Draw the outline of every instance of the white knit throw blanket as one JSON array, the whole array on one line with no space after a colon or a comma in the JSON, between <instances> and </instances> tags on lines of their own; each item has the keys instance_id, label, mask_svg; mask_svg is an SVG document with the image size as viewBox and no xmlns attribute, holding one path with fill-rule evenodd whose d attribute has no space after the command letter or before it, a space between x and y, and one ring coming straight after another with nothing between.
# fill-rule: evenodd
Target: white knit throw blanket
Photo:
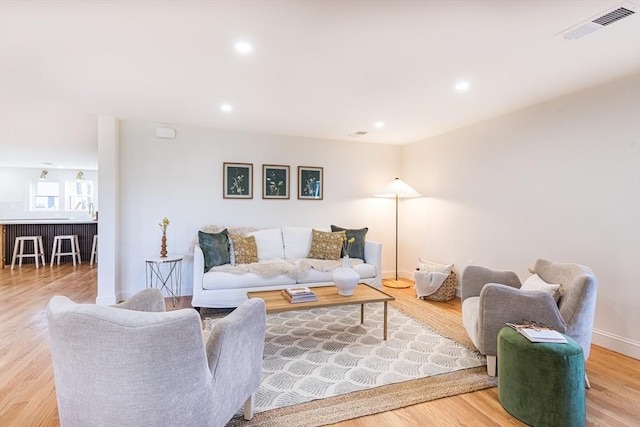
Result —
<instances>
[{"instance_id":1,"label":"white knit throw blanket","mask_svg":"<svg viewBox=\"0 0 640 427\"><path fill-rule=\"evenodd\" d=\"M425 297L433 294L438 291L448 276L448 274L437 272L433 272L417 271L415 274L415 287L417 298Z\"/></svg>"}]
</instances>

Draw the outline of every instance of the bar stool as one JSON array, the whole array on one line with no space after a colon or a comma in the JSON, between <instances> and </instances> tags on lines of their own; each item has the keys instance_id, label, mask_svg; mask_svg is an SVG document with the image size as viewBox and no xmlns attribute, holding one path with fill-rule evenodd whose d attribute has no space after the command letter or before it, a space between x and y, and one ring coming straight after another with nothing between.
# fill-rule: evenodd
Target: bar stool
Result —
<instances>
[{"instance_id":1,"label":"bar stool","mask_svg":"<svg viewBox=\"0 0 640 427\"><path fill-rule=\"evenodd\" d=\"M23 266L22 265L22 259L25 258L31 257L35 258L35 262L36 268L39 268L39 258L41 258L42 264L43 266L46 265L43 246L42 236L38 235L39 236L22 236L16 237L14 246L11 267L13 271L16 258L19 258L19 267ZM32 241L33 243L34 250L32 254L24 254L24 241Z\"/></svg>"},{"instance_id":2,"label":"bar stool","mask_svg":"<svg viewBox=\"0 0 640 427\"><path fill-rule=\"evenodd\" d=\"M57 265L60 265L60 256L66 256L71 255L72 257L74 267L76 264L76 257L78 263L81 264L81 256L80 254L78 236L76 235L59 235L54 237L50 266L53 266L55 257L57 257ZM70 244L70 252L61 252L62 248L62 242L65 240L69 240Z\"/></svg>"},{"instance_id":3,"label":"bar stool","mask_svg":"<svg viewBox=\"0 0 640 427\"><path fill-rule=\"evenodd\" d=\"M92 248L90 261L90 265L93 265L96 260L96 257L98 249L98 235L94 235L93 238Z\"/></svg>"}]
</instances>

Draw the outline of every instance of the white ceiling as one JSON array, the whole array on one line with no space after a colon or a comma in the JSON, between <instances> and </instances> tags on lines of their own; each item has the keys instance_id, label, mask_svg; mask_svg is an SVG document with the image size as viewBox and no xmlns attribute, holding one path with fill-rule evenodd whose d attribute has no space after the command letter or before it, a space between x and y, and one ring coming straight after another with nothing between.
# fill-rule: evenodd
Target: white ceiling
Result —
<instances>
[{"instance_id":1,"label":"white ceiling","mask_svg":"<svg viewBox=\"0 0 640 427\"><path fill-rule=\"evenodd\" d=\"M623 3L609 0L391 1L123 1L0 1L0 165L41 167L43 161L68 168L97 168L97 114L109 114L128 119L295 136L396 144L413 142L640 71L640 12L573 42L555 34ZM232 47L240 38L254 45L252 54L241 57ZM469 80L472 89L462 95L452 89L459 79ZM223 113L218 107L226 101L235 107L232 113ZM366 136L348 137L355 131L369 131ZM376 129L373 122L384 120L385 128ZM640 0L629 2L637 9Z\"/></svg>"}]
</instances>

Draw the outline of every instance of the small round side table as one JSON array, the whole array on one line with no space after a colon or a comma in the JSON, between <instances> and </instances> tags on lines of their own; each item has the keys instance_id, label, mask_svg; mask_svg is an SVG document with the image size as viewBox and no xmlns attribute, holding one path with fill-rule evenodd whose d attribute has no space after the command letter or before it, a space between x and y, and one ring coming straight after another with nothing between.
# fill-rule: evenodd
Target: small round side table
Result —
<instances>
[{"instance_id":1,"label":"small round side table","mask_svg":"<svg viewBox=\"0 0 640 427\"><path fill-rule=\"evenodd\" d=\"M165 257L150 257L146 259L146 275L147 281L146 286L158 288L161 290L166 290L168 295L171 299L173 308L179 302L181 294L182 262L184 257L181 255L169 255Z\"/></svg>"}]
</instances>

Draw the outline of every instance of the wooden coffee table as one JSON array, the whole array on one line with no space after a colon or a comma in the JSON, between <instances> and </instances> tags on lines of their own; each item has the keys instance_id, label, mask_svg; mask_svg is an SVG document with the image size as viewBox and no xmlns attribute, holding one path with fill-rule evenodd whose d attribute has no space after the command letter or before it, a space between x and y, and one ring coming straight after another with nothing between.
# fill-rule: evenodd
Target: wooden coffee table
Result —
<instances>
[{"instance_id":1,"label":"wooden coffee table","mask_svg":"<svg viewBox=\"0 0 640 427\"><path fill-rule=\"evenodd\" d=\"M315 308L361 304L361 323L364 323L364 304L368 303L383 302L384 306L383 335L383 339L387 340L387 303L396 299L394 297L366 284L360 283L356 287L352 296L343 296L339 295L336 286L311 287L319 301L296 303L290 303L282 296L280 290L248 292L247 294L248 298L262 298L265 302L267 313L274 313L299 310L305 310Z\"/></svg>"}]
</instances>

